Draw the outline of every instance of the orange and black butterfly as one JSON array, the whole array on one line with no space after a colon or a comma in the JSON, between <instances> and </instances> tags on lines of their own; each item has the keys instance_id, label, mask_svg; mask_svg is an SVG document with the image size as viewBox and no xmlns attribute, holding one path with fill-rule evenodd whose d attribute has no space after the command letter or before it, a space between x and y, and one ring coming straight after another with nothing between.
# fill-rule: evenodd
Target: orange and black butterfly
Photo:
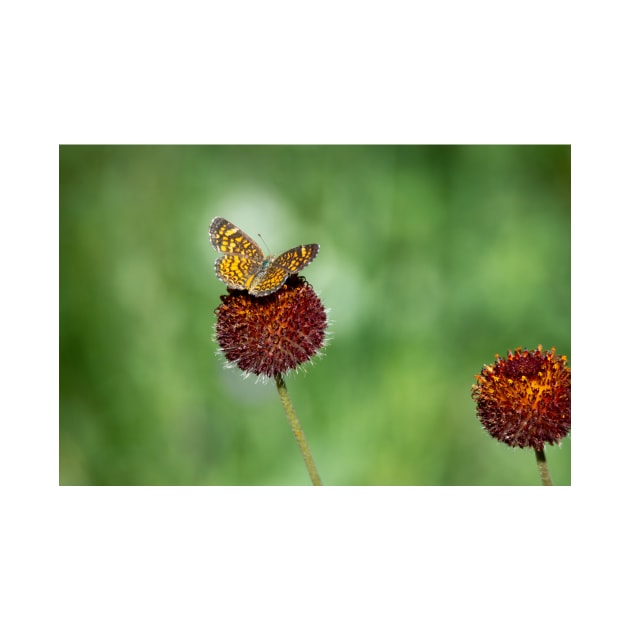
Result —
<instances>
[{"instance_id":1,"label":"orange and black butterfly","mask_svg":"<svg viewBox=\"0 0 630 630\"><path fill-rule=\"evenodd\" d=\"M301 245L288 250L276 257L270 256L265 257L261 248L254 240L225 218L215 217L211 223L209 229L210 242L216 250L224 255L215 262L216 276L232 289L246 290L255 297L262 297L273 293L283 286L289 275L299 272L314 260L319 250L319 244Z\"/></svg>"}]
</instances>

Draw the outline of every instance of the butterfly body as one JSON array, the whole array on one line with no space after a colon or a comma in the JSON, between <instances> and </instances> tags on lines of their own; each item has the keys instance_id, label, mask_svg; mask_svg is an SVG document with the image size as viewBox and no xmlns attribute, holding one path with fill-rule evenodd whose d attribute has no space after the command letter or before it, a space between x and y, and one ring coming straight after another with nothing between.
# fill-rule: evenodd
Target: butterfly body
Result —
<instances>
[{"instance_id":1,"label":"butterfly body","mask_svg":"<svg viewBox=\"0 0 630 630\"><path fill-rule=\"evenodd\" d=\"M265 257L263 251L255 241L232 223L220 217L216 217L210 225L209 234L211 244L220 253L225 254L215 262L215 270L217 277L225 283L229 288L248 291L252 295L256 297L266 296L278 290L291 274L299 272L315 258L319 250L319 245L315 244L302 245L288 250L276 257L270 256Z\"/></svg>"}]
</instances>

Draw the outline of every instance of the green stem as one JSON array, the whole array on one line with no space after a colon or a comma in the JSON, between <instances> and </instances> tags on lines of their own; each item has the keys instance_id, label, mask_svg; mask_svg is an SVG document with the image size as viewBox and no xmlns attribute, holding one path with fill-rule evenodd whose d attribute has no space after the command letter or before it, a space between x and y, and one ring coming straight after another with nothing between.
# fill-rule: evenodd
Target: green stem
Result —
<instances>
[{"instance_id":1,"label":"green stem","mask_svg":"<svg viewBox=\"0 0 630 630\"><path fill-rule=\"evenodd\" d=\"M553 485L549 471L544 450L545 449L535 450L538 468L542 483L543 486L551 486Z\"/></svg>"},{"instance_id":2,"label":"green stem","mask_svg":"<svg viewBox=\"0 0 630 630\"><path fill-rule=\"evenodd\" d=\"M285 382L281 375L276 375L275 379L278 391L286 414L290 425L296 439L304 460L313 485L322 485L322 483L306 439L288 394Z\"/></svg>"}]
</instances>

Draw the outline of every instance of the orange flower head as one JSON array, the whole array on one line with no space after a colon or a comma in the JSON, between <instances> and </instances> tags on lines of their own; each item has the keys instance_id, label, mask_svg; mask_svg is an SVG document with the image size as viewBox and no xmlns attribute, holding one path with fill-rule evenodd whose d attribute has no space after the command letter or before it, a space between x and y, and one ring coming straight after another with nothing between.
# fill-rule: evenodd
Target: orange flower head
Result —
<instances>
[{"instance_id":1,"label":"orange flower head","mask_svg":"<svg viewBox=\"0 0 630 630\"><path fill-rule=\"evenodd\" d=\"M297 368L312 358L325 345L327 322L326 311L312 287L301 276L291 275L277 291L263 297L254 297L246 291L230 290L228 295L221 296L222 304L214 311L217 317L216 330L216 339L229 365L235 365L245 373L265 377L275 377Z\"/></svg>"},{"instance_id":2,"label":"orange flower head","mask_svg":"<svg viewBox=\"0 0 630 630\"><path fill-rule=\"evenodd\" d=\"M513 447L530 447L541 451L546 443L554 444L559 442L569 433L571 426L571 388L570 369L566 365L566 356L555 356L555 348L544 352L539 344L537 351L518 348L513 354L510 350L506 360L497 355L494 365L485 366L480 374L476 376L477 384L472 387L472 396L477 405L477 416L484 427L492 437Z\"/></svg>"}]
</instances>

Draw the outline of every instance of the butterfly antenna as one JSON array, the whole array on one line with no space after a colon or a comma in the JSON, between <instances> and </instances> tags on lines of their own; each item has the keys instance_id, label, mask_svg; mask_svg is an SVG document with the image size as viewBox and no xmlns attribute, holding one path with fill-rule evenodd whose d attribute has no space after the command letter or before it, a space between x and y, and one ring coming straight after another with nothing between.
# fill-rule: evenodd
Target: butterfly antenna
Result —
<instances>
[{"instance_id":1,"label":"butterfly antenna","mask_svg":"<svg viewBox=\"0 0 630 630\"><path fill-rule=\"evenodd\" d=\"M270 255L270 249L267 244L266 242L260 233L257 234L257 235L261 240L267 249L268 255Z\"/></svg>"}]
</instances>

